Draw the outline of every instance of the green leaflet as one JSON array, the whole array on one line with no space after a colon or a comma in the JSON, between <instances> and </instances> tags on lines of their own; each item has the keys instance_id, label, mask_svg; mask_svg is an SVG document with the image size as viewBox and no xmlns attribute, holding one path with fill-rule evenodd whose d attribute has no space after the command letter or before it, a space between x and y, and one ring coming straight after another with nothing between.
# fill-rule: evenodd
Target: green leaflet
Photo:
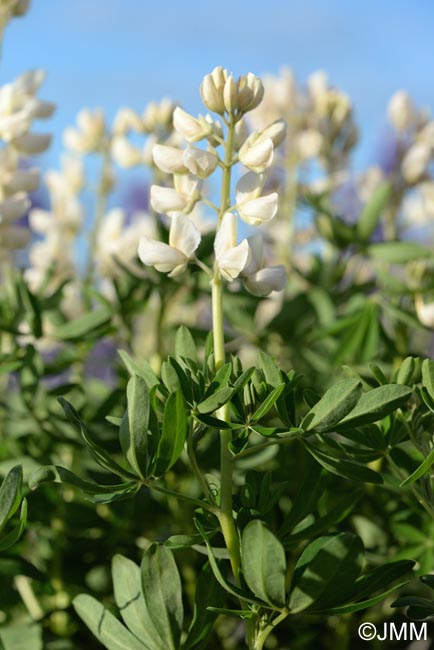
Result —
<instances>
[{"instance_id":1,"label":"green leaflet","mask_svg":"<svg viewBox=\"0 0 434 650\"><path fill-rule=\"evenodd\" d=\"M159 476L172 467L179 457L183 449L186 440L188 423L186 410L182 392L180 390L170 395L165 404L161 434L156 455L156 463L154 471L155 475Z\"/></svg>"},{"instance_id":2,"label":"green leaflet","mask_svg":"<svg viewBox=\"0 0 434 650\"><path fill-rule=\"evenodd\" d=\"M286 561L284 548L276 536L267 528L263 522L257 519L249 522L243 531L241 539L242 565L243 576L248 586L257 597L272 605L283 606L285 602L285 587Z\"/></svg>"},{"instance_id":3,"label":"green leaflet","mask_svg":"<svg viewBox=\"0 0 434 650\"><path fill-rule=\"evenodd\" d=\"M339 423L356 405L362 393L361 381L355 379L348 379L339 382L329 388L320 400L315 404L302 421L301 427L308 431L316 430L320 432L329 430L335 425Z\"/></svg>"},{"instance_id":4,"label":"green leaflet","mask_svg":"<svg viewBox=\"0 0 434 650\"><path fill-rule=\"evenodd\" d=\"M351 593L354 587L354 583L360 574L363 560L363 546L361 540L356 536L346 533L321 537L309 544L300 557L295 568L292 588L289 600L289 607L293 614L306 610L317 611L344 602Z\"/></svg>"},{"instance_id":5,"label":"green leaflet","mask_svg":"<svg viewBox=\"0 0 434 650\"><path fill-rule=\"evenodd\" d=\"M172 552L164 546L152 544L143 555L141 566L141 578L143 595L150 620L166 650L177 650L182 630L183 618L182 588L178 570Z\"/></svg>"}]
</instances>

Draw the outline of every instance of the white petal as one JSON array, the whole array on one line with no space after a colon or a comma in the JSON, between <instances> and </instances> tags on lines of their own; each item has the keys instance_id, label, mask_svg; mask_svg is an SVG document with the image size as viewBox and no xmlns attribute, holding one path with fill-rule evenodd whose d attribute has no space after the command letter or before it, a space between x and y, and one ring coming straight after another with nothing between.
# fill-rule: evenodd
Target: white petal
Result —
<instances>
[{"instance_id":1,"label":"white petal","mask_svg":"<svg viewBox=\"0 0 434 650\"><path fill-rule=\"evenodd\" d=\"M33 192L39 187L40 181L40 172L36 169L31 169L29 170L17 170L7 184L8 191L11 193L22 192Z\"/></svg>"},{"instance_id":2,"label":"white petal","mask_svg":"<svg viewBox=\"0 0 434 650\"><path fill-rule=\"evenodd\" d=\"M255 296L268 296L273 291L282 291L286 285L287 277L285 266L281 265L280 266L270 267L261 269L254 274L243 278L243 282L247 290Z\"/></svg>"},{"instance_id":3,"label":"white petal","mask_svg":"<svg viewBox=\"0 0 434 650\"><path fill-rule=\"evenodd\" d=\"M157 144L152 149L152 155L155 165L164 172L169 173L184 173L187 171L183 160L183 151L175 147Z\"/></svg>"},{"instance_id":4,"label":"white petal","mask_svg":"<svg viewBox=\"0 0 434 650\"><path fill-rule=\"evenodd\" d=\"M417 295L415 299L416 312L419 320L423 326L433 329L434 327L434 302L428 303L424 303L422 296Z\"/></svg>"},{"instance_id":5,"label":"white petal","mask_svg":"<svg viewBox=\"0 0 434 650\"><path fill-rule=\"evenodd\" d=\"M278 207L278 193L274 193L246 202L237 208L241 218L247 223L254 226L260 225L268 222L276 215Z\"/></svg>"},{"instance_id":6,"label":"white petal","mask_svg":"<svg viewBox=\"0 0 434 650\"><path fill-rule=\"evenodd\" d=\"M20 195L16 195L15 197L6 199L0 202L0 223L11 222L19 218L24 215L31 205L25 194Z\"/></svg>"},{"instance_id":7,"label":"white petal","mask_svg":"<svg viewBox=\"0 0 434 650\"><path fill-rule=\"evenodd\" d=\"M21 153L30 155L42 153L47 150L51 142L51 135L47 134L37 134L27 133L13 140L14 147Z\"/></svg>"},{"instance_id":8,"label":"white petal","mask_svg":"<svg viewBox=\"0 0 434 650\"><path fill-rule=\"evenodd\" d=\"M189 142L196 142L202 140L205 136L209 134L210 130L209 128L205 128L200 121L184 111L179 106L174 110L173 117L173 124L176 131Z\"/></svg>"},{"instance_id":9,"label":"white petal","mask_svg":"<svg viewBox=\"0 0 434 650\"><path fill-rule=\"evenodd\" d=\"M219 268L223 276L230 281L238 277L241 272L250 264L251 254L250 248L246 239L244 239L240 244L225 251L221 256L217 258Z\"/></svg>"},{"instance_id":10,"label":"white petal","mask_svg":"<svg viewBox=\"0 0 434 650\"><path fill-rule=\"evenodd\" d=\"M53 224L54 219L52 213L45 210L38 209L32 209L29 214L29 222L32 229L37 232L43 234L47 234Z\"/></svg>"},{"instance_id":11,"label":"white petal","mask_svg":"<svg viewBox=\"0 0 434 650\"><path fill-rule=\"evenodd\" d=\"M191 173L203 179L209 176L215 169L218 163L218 158L214 153L202 150L196 147L188 147L183 153L184 164Z\"/></svg>"},{"instance_id":12,"label":"white petal","mask_svg":"<svg viewBox=\"0 0 434 650\"><path fill-rule=\"evenodd\" d=\"M182 214L177 214L173 216L170 231L169 240L170 246L175 248L182 252L188 260L190 259L199 245L201 240L201 236L199 231L190 219L186 216Z\"/></svg>"},{"instance_id":13,"label":"white petal","mask_svg":"<svg viewBox=\"0 0 434 650\"><path fill-rule=\"evenodd\" d=\"M158 271L165 272L169 272L174 271L178 267L186 264L188 261L182 252L162 242L145 237L140 240L138 251L138 256L144 264L154 266Z\"/></svg>"},{"instance_id":14,"label":"white petal","mask_svg":"<svg viewBox=\"0 0 434 650\"><path fill-rule=\"evenodd\" d=\"M188 199L178 193L175 189L152 185L150 189L150 202L153 209L159 213L168 213L176 211L181 211L187 207L188 203Z\"/></svg>"},{"instance_id":15,"label":"white petal","mask_svg":"<svg viewBox=\"0 0 434 650\"><path fill-rule=\"evenodd\" d=\"M113 138L111 148L111 153L114 160L119 166L127 169L139 165L142 161L142 155L140 150L129 142L124 136L117 136Z\"/></svg>"},{"instance_id":16,"label":"white petal","mask_svg":"<svg viewBox=\"0 0 434 650\"><path fill-rule=\"evenodd\" d=\"M226 212L223 217L220 227L217 232L214 243L214 248L217 260L228 250L236 246L237 232L237 218L235 214L230 212Z\"/></svg>"},{"instance_id":17,"label":"white petal","mask_svg":"<svg viewBox=\"0 0 434 650\"><path fill-rule=\"evenodd\" d=\"M258 233L247 239L251 252L251 259L249 264L244 270L245 275L250 275L257 272L261 268L263 267L264 256L263 245L263 238L262 234Z\"/></svg>"},{"instance_id":18,"label":"white petal","mask_svg":"<svg viewBox=\"0 0 434 650\"><path fill-rule=\"evenodd\" d=\"M246 201L258 198L262 190L264 184L265 178L263 174L259 174L249 171L240 178L236 185L235 191L236 195L236 200L238 204L244 203Z\"/></svg>"},{"instance_id":19,"label":"white petal","mask_svg":"<svg viewBox=\"0 0 434 650\"><path fill-rule=\"evenodd\" d=\"M274 153L274 146L270 137L263 140L259 140L255 143L253 136L257 138L257 134L254 133L248 138L239 151L239 159L241 163L251 170L260 173L270 166L272 162Z\"/></svg>"}]
</instances>

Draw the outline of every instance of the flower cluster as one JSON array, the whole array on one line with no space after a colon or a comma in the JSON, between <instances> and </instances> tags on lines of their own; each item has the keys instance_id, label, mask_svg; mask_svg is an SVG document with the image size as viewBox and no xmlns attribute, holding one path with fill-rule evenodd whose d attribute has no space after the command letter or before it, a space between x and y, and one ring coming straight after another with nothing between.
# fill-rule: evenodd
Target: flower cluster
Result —
<instances>
[{"instance_id":1,"label":"flower cluster","mask_svg":"<svg viewBox=\"0 0 434 650\"><path fill-rule=\"evenodd\" d=\"M244 115L260 104L265 90L259 78L250 73L237 80L223 68L218 67L202 81L201 92L203 102L208 109L220 116L221 120L210 115L194 117L179 107L174 110L173 119L175 131L187 142L184 148L163 144L155 145L152 152L155 165L162 171L173 176L173 186L153 185L150 191L151 206L156 212L167 214L171 219L168 244L146 237L142 239L139 248L139 256L144 263L173 276L181 274L192 260L197 262L196 253L202 236L189 216L198 202L203 201L215 209L218 214L218 223L214 246L216 262L215 267L220 275L230 282L240 277L247 289L256 295L267 295L274 290L282 290L287 279L283 266L265 268L262 240L260 234L237 243L237 215L250 226L258 226L269 223L278 211L278 196L276 192L262 194L266 183L266 171L272 164L276 147L285 139L286 129L284 121L279 119L263 129L249 134ZM219 208L206 199L203 181L220 169L222 170L224 191ZM239 161L246 169L246 173L239 179L235 189L235 203L230 201L230 176L232 168ZM224 148L224 154L219 156L219 146Z\"/></svg>"},{"instance_id":2,"label":"flower cluster","mask_svg":"<svg viewBox=\"0 0 434 650\"><path fill-rule=\"evenodd\" d=\"M39 185L39 172L35 169L22 166L23 161L30 156L41 153L47 149L51 139L51 135L30 132L34 120L49 118L54 111L54 104L38 99L36 95L45 77L44 71L32 70L20 76L13 82L0 87L0 137L4 143L0 151L0 257L8 259L13 251L23 247L29 242L29 232L15 223L30 207L28 193L36 190Z\"/></svg>"},{"instance_id":3,"label":"flower cluster","mask_svg":"<svg viewBox=\"0 0 434 650\"><path fill-rule=\"evenodd\" d=\"M44 176L50 199L50 210L34 209L30 211L29 218L31 228L40 238L31 246L29 254L30 265L26 272L26 277L32 289L37 290L44 286L50 287L75 275L74 244L75 238L82 225L83 219L83 210L79 197L84 182L83 169L80 160L64 155L62 171L50 171Z\"/></svg>"}]
</instances>

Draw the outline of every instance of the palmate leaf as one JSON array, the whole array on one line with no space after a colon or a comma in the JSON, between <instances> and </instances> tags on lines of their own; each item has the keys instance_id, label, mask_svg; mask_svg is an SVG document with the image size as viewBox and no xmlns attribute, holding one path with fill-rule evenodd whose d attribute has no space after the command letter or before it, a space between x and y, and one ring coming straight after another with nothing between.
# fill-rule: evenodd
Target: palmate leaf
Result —
<instances>
[{"instance_id":1,"label":"palmate leaf","mask_svg":"<svg viewBox=\"0 0 434 650\"><path fill-rule=\"evenodd\" d=\"M166 650L164 643L160 638L153 624L148 612L142 590L140 568L132 561L121 555L117 555L113 557L112 566L112 572L115 600L121 616L125 624L128 628L142 643L149 650Z\"/></svg>"},{"instance_id":2,"label":"palmate leaf","mask_svg":"<svg viewBox=\"0 0 434 650\"><path fill-rule=\"evenodd\" d=\"M357 536L346 533L341 533L336 535L320 537L307 546L296 564L289 601L289 608L293 614L309 609L309 611L318 611L345 601L354 588L354 583L361 573L364 554L362 542Z\"/></svg>"},{"instance_id":3,"label":"palmate leaf","mask_svg":"<svg viewBox=\"0 0 434 650\"><path fill-rule=\"evenodd\" d=\"M254 595L271 605L282 607L285 603L285 587L286 561L284 548L275 535L267 528L263 522L257 519L249 522L243 531L241 539L242 569L244 579Z\"/></svg>"}]
</instances>

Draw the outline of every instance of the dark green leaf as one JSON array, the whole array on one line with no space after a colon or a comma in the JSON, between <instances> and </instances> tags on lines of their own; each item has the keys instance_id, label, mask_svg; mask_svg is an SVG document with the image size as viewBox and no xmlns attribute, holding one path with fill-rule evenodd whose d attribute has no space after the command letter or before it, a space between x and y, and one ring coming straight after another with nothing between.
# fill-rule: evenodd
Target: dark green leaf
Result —
<instances>
[{"instance_id":1,"label":"dark green leaf","mask_svg":"<svg viewBox=\"0 0 434 650\"><path fill-rule=\"evenodd\" d=\"M268 529L262 521L257 519L248 523L244 529L241 537L242 569L244 578L248 586L255 595L262 600L272 605L283 606L285 602L285 586L286 564L285 552L282 545L275 535Z\"/></svg>"}]
</instances>

